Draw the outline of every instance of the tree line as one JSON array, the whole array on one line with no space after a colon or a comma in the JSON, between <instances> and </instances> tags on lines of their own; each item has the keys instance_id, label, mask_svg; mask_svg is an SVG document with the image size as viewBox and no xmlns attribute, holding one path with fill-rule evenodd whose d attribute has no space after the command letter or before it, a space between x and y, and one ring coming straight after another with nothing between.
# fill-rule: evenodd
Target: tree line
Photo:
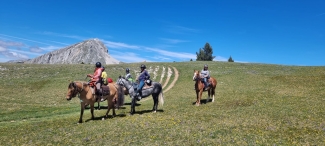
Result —
<instances>
[{"instance_id":1,"label":"tree line","mask_svg":"<svg viewBox=\"0 0 325 146\"><path fill-rule=\"evenodd\" d=\"M207 42L202 49L201 47L197 53L196 51L196 57L197 55L196 61L214 61L212 60L216 57L214 56L213 55L213 49L211 45ZM228 58L228 62L234 62L233 58L231 56ZM189 61L193 61L192 59Z\"/></svg>"}]
</instances>

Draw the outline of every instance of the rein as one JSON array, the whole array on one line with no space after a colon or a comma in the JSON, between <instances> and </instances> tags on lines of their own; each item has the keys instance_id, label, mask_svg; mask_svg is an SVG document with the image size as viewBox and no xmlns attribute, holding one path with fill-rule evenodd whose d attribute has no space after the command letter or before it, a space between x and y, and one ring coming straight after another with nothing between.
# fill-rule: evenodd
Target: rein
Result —
<instances>
[{"instance_id":1,"label":"rein","mask_svg":"<svg viewBox=\"0 0 325 146\"><path fill-rule=\"evenodd\" d=\"M73 82L74 85L77 92L78 93L79 93L78 95L77 95L80 100L80 93L81 93L84 89L84 83L82 82L78 82L82 84L82 87L80 91L78 91L78 86L77 88L76 82Z\"/></svg>"},{"instance_id":2,"label":"rein","mask_svg":"<svg viewBox=\"0 0 325 146\"><path fill-rule=\"evenodd\" d=\"M126 89L129 90L133 87L132 83L129 88ZM118 81L123 83L122 86L126 87L124 83L121 81ZM124 81L127 82L127 80ZM121 79L120 78L120 80L121 80ZM120 85L121 85L121 84L120 83Z\"/></svg>"}]
</instances>

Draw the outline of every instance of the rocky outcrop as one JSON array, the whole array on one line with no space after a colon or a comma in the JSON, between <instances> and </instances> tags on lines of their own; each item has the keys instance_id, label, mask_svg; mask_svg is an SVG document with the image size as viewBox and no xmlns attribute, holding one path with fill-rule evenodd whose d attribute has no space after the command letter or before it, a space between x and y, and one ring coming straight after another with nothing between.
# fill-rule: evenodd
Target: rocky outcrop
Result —
<instances>
[{"instance_id":1,"label":"rocky outcrop","mask_svg":"<svg viewBox=\"0 0 325 146\"><path fill-rule=\"evenodd\" d=\"M25 63L38 64L82 64L80 63L89 64L95 64L96 62L100 62L103 64L119 64L120 61L117 60L110 56L106 47L99 39L90 39L61 49L53 51L43 55L27 61L25 61Z\"/></svg>"}]
</instances>

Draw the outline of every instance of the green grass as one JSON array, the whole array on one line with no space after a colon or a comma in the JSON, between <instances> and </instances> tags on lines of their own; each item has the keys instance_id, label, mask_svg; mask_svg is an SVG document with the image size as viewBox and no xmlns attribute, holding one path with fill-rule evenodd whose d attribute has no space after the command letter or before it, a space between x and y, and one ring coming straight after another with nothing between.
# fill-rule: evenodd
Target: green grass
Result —
<instances>
[{"instance_id":1,"label":"green grass","mask_svg":"<svg viewBox=\"0 0 325 146\"><path fill-rule=\"evenodd\" d=\"M179 72L179 78L174 87L164 94L165 102L163 108L159 105L157 113L149 112L154 102L150 99L139 102L140 106L136 106L137 114L130 116L130 97L126 96L126 105L121 109L116 111L117 117L101 120L106 112L105 108L101 110L95 110L95 120L90 120L91 115L88 108L83 115L84 124L77 124L80 112L79 101L77 97L68 102L65 98L69 81L74 80L87 81L86 74L93 72L93 65L86 64L68 65L4 64L0 64L0 97L1 101L0 106L0 145L325 145L325 98L325 67L282 66L278 65L217 62L192 62L158 63L145 63L147 68L159 66L158 76L155 81L159 81L163 66L166 67L164 81L167 77L167 67L176 67ZM194 69L201 70L204 64L208 64L212 75L218 82L214 104L210 102L197 106L193 105L196 99L192 78ZM125 75L125 68L129 67L134 77L134 70L139 70L140 63L133 64L105 65L108 76L116 80L119 75ZM174 69L166 89L174 79ZM207 99L207 93L203 93L203 100ZM105 103L100 104L104 107L108 105Z\"/></svg>"}]
</instances>

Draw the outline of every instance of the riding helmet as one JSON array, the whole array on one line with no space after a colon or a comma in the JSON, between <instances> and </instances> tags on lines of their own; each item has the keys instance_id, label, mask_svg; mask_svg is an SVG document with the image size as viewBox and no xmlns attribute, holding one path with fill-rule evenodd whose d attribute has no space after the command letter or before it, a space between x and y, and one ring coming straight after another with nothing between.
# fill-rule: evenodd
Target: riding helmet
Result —
<instances>
[{"instance_id":1,"label":"riding helmet","mask_svg":"<svg viewBox=\"0 0 325 146\"><path fill-rule=\"evenodd\" d=\"M143 64L141 64L140 68L142 68L146 69L146 66Z\"/></svg>"},{"instance_id":2,"label":"riding helmet","mask_svg":"<svg viewBox=\"0 0 325 146\"><path fill-rule=\"evenodd\" d=\"M104 66L100 67L103 69L102 72L103 70L104 72L105 68Z\"/></svg>"},{"instance_id":3,"label":"riding helmet","mask_svg":"<svg viewBox=\"0 0 325 146\"><path fill-rule=\"evenodd\" d=\"M208 68L208 65L206 64L205 63L204 68Z\"/></svg>"},{"instance_id":4,"label":"riding helmet","mask_svg":"<svg viewBox=\"0 0 325 146\"><path fill-rule=\"evenodd\" d=\"M100 62L96 62L96 67L99 67L97 68L101 67L101 63Z\"/></svg>"},{"instance_id":5,"label":"riding helmet","mask_svg":"<svg viewBox=\"0 0 325 146\"><path fill-rule=\"evenodd\" d=\"M126 72L129 72L130 71L129 68L126 68Z\"/></svg>"}]
</instances>

